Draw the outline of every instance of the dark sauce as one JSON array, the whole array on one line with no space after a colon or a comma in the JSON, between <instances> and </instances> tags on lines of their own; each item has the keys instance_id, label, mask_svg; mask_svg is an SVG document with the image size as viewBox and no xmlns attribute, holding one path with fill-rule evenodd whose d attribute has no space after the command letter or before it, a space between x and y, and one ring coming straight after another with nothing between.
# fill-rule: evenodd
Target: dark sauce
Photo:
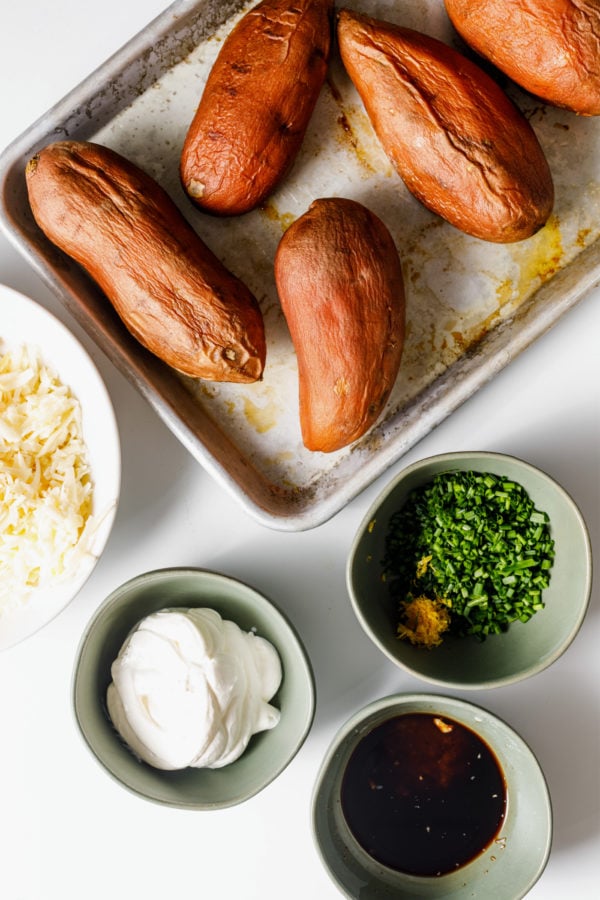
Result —
<instances>
[{"instance_id":1,"label":"dark sauce","mask_svg":"<svg viewBox=\"0 0 600 900\"><path fill-rule=\"evenodd\" d=\"M378 725L360 741L348 762L341 785L341 805L347 825L358 842L373 859L394 870L419 876L439 876L458 869L478 856L498 835L506 811L506 792L504 776L494 753L476 733L452 719L426 714L417 713L395 716Z\"/></svg>"}]
</instances>

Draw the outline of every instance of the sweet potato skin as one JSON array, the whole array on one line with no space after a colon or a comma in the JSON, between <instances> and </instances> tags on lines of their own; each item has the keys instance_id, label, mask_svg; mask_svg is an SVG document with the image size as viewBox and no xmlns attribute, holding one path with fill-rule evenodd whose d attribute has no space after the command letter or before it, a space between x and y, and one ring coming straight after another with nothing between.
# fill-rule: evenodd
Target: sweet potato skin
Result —
<instances>
[{"instance_id":1,"label":"sweet potato skin","mask_svg":"<svg viewBox=\"0 0 600 900\"><path fill-rule=\"evenodd\" d=\"M209 74L200 102L185 138L180 161L180 173L183 186L193 202L206 212L221 216L243 214L260 205L287 173L299 150L326 75L331 44L333 0L263 0L241 19L226 40Z\"/></svg>"},{"instance_id":2,"label":"sweet potato skin","mask_svg":"<svg viewBox=\"0 0 600 900\"><path fill-rule=\"evenodd\" d=\"M360 96L380 142L408 189L427 207L464 232L488 241L504 243L522 240L534 234L547 220L554 203L553 182L546 158L530 124L491 77L465 57L438 40L418 32L346 10L339 11L337 30L341 59Z\"/></svg>"},{"instance_id":3,"label":"sweet potato skin","mask_svg":"<svg viewBox=\"0 0 600 900\"><path fill-rule=\"evenodd\" d=\"M303 441L308 450L327 452L338 450L360 438L380 416L398 374L403 348L405 328L405 296L401 264L395 244L385 224L363 205L346 198L325 198L314 201L308 210L291 225L280 240L275 259L275 279L282 307L296 352L298 365L300 422Z\"/></svg>"},{"instance_id":4,"label":"sweet potato skin","mask_svg":"<svg viewBox=\"0 0 600 900\"><path fill-rule=\"evenodd\" d=\"M263 316L252 292L219 261L181 214L173 201L156 181L119 154L106 147L87 142L63 141L44 146L29 162L26 168L27 193L35 220L49 239L86 270L108 297L127 328L141 344L172 367L189 376L216 381L253 382L261 378L266 358Z\"/></svg>"},{"instance_id":5,"label":"sweet potato skin","mask_svg":"<svg viewBox=\"0 0 600 900\"><path fill-rule=\"evenodd\" d=\"M445 0L446 9L452 23L466 43L527 91L547 102L585 116L600 115L600 4L595 0L486 0L475 3L468 0Z\"/></svg>"}]
</instances>

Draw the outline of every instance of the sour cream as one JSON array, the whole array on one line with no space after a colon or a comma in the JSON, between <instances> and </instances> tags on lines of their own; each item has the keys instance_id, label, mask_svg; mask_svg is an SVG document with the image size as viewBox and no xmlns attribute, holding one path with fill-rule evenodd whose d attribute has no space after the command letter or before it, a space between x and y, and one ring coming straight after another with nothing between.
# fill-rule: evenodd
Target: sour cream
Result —
<instances>
[{"instance_id":1,"label":"sour cream","mask_svg":"<svg viewBox=\"0 0 600 900\"><path fill-rule=\"evenodd\" d=\"M282 672L279 656L271 643L252 632L245 632L234 622L223 619L217 611L209 608L161 610L143 619L128 636L111 668L112 681L107 690L107 708L114 726L132 751L141 759L158 769L173 770L189 767L221 768L241 757L253 734L275 727L280 719L280 711L269 703L279 688Z\"/></svg>"}]
</instances>

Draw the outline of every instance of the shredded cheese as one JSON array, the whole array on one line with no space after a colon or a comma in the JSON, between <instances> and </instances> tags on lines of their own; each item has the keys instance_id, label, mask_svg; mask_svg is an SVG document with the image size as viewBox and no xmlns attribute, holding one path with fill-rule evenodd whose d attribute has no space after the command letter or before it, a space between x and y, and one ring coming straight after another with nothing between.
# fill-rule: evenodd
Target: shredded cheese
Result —
<instances>
[{"instance_id":1,"label":"shredded cheese","mask_svg":"<svg viewBox=\"0 0 600 900\"><path fill-rule=\"evenodd\" d=\"M50 368L43 364L34 348L25 345L0 355L0 616L29 598L34 589L49 586L71 575L79 557L76 549L91 515L92 479L81 424L81 411L78 401Z\"/></svg>"}]
</instances>

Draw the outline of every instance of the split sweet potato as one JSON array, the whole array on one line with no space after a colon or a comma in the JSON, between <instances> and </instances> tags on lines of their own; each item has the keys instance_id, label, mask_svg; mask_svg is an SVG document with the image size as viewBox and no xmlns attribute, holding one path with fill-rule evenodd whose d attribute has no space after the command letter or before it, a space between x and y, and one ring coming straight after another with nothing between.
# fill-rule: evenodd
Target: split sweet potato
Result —
<instances>
[{"instance_id":1,"label":"split sweet potato","mask_svg":"<svg viewBox=\"0 0 600 900\"><path fill-rule=\"evenodd\" d=\"M380 142L408 189L428 208L468 234L489 241L507 243L528 238L543 226L552 210L554 198L553 183L547 160L531 125L495 81L478 66L442 42L419 32L343 9L338 15L338 40L342 61L360 96Z\"/></svg>"},{"instance_id":2,"label":"split sweet potato","mask_svg":"<svg viewBox=\"0 0 600 900\"><path fill-rule=\"evenodd\" d=\"M466 43L527 91L549 103L587 116L600 115L600 3L596 0L483 0L475 3L470 0L444 0L451 21Z\"/></svg>"},{"instance_id":3,"label":"split sweet potato","mask_svg":"<svg viewBox=\"0 0 600 900\"><path fill-rule=\"evenodd\" d=\"M61 141L46 146L29 161L25 172L30 205L37 223L51 241L84 268L104 292L131 333L150 351L174 368L190 376L217 381L250 382L260 379L265 363L265 339L263 318L258 303L248 288L222 264L191 227L167 193L154 179L113 150L91 142Z\"/></svg>"},{"instance_id":4,"label":"split sweet potato","mask_svg":"<svg viewBox=\"0 0 600 900\"><path fill-rule=\"evenodd\" d=\"M187 133L181 154L180 171L183 186L192 201L204 211L218 215L239 215L256 207L272 192L288 171L299 150L326 75L331 43L333 0L262 0L241 19L227 38L210 72L198 107Z\"/></svg>"},{"instance_id":5,"label":"split sweet potato","mask_svg":"<svg viewBox=\"0 0 600 900\"><path fill-rule=\"evenodd\" d=\"M405 294L400 259L392 237L383 222L362 204L342 197L315 200L308 210L291 225L280 240L275 259L275 274L278 293L296 352L298 365L300 422L303 441L308 450L328 452L337 450L359 439L379 418L397 377L403 349L405 322Z\"/></svg>"}]
</instances>

